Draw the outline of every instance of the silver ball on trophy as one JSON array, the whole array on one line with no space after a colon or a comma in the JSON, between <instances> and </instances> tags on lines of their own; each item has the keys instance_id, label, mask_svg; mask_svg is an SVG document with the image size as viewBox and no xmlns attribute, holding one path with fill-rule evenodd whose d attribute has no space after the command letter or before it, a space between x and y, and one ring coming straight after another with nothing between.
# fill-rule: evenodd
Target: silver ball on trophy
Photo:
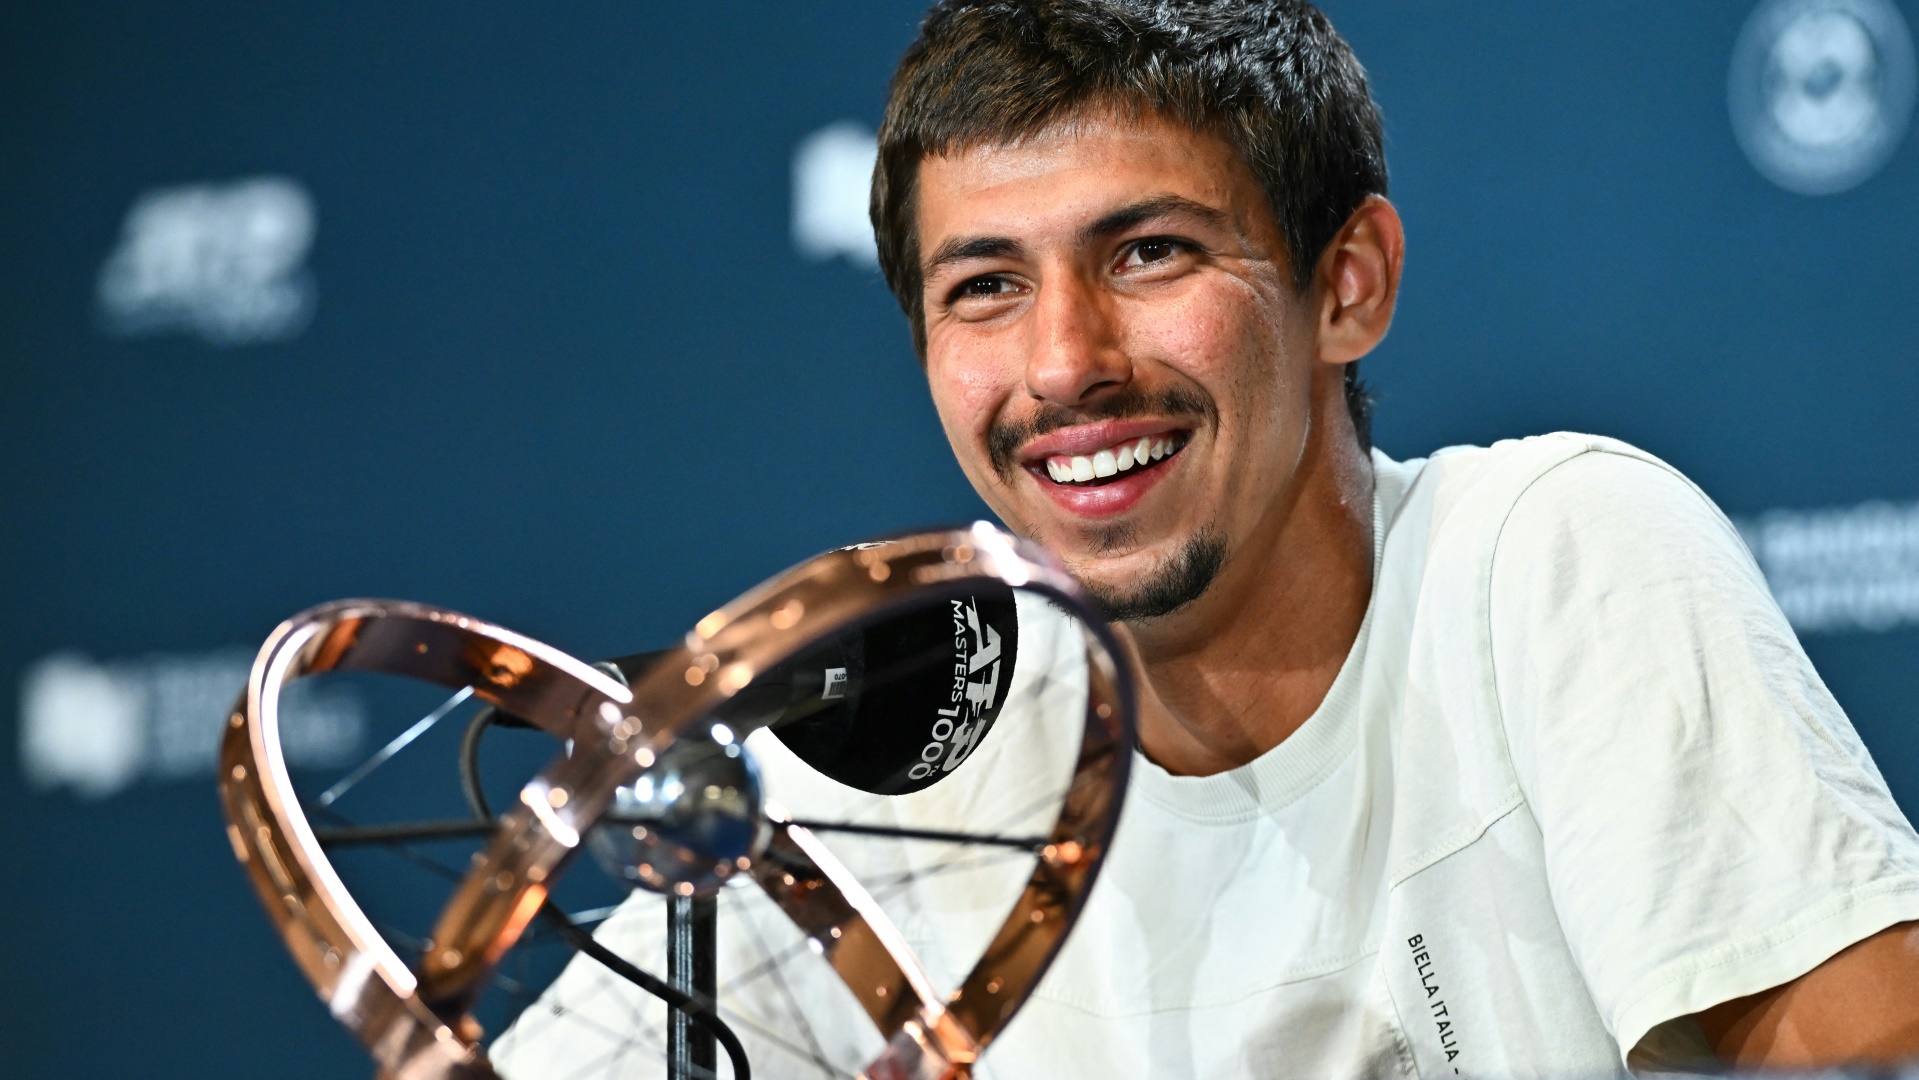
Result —
<instances>
[{"instance_id":1,"label":"silver ball on trophy","mask_svg":"<svg viewBox=\"0 0 1919 1080\"><path fill-rule=\"evenodd\" d=\"M683 895L710 892L760 854L771 834L763 810L763 790L758 766L725 724L714 724L709 739L687 738L670 745L653 767L617 791L609 814L589 833L588 846L595 860L608 873L635 886Z\"/></svg>"}]
</instances>

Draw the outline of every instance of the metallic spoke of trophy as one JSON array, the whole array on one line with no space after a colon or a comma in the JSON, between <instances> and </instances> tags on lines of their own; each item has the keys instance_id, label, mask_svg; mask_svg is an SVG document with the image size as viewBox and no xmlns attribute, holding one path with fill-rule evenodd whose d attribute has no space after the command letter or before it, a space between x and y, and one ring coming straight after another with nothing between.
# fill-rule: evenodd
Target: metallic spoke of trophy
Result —
<instances>
[{"instance_id":1,"label":"metallic spoke of trophy","mask_svg":"<svg viewBox=\"0 0 1919 1080\"><path fill-rule=\"evenodd\" d=\"M286 621L265 644L223 742L221 791L234 848L304 975L386 1075L407 1080L773 1076L963 1078L1035 987L1087 898L1117 822L1133 742L1132 683L1115 641L1069 577L1037 549L983 524L830 551L787 571L701 620L676 647L593 665L470 616L401 601L341 601ZM393 737L365 761L322 784L295 783L279 750L280 690L298 677L367 678L371 672L446 688L386 729ZM444 882L433 910L422 910L402 874ZM546 766L509 768L543 744ZM445 812L418 813L441 793Z\"/></svg>"}]
</instances>

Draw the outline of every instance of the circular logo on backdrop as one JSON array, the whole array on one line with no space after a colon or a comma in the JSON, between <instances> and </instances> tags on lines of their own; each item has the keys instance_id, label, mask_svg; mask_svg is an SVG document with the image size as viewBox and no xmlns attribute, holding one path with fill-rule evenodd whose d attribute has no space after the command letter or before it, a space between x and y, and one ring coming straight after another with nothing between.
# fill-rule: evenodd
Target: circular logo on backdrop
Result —
<instances>
[{"instance_id":1,"label":"circular logo on backdrop","mask_svg":"<svg viewBox=\"0 0 1919 1080\"><path fill-rule=\"evenodd\" d=\"M1735 47L1729 82L1729 102L1735 135L1757 170L1783 188L1807 196L1845 191L1865 181L1884 165L1905 135L1912 116L1915 92L1914 50L1908 28L1891 0L1765 0L1746 22Z\"/></svg>"}]
</instances>

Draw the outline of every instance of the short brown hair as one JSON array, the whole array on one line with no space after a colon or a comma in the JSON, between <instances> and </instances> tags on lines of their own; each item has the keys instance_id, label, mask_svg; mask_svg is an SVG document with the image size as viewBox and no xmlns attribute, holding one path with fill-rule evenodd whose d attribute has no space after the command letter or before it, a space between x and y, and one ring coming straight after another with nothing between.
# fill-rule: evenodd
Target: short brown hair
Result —
<instances>
[{"instance_id":1,"label":"short brown hair","mask_svg":"<svg viewBox=\"0 0 1919 1080\"><path fill-rule=\"evenodd\" d=\"M1381 121L1359 62L1322 13L1304 0L943 0L929 11L893 78L881 131L870 204L882 272L912 325L915 349L925 354L915 187L922 159L972 146L1010 142L1068 118L1102 108L1158 113L1226 140L1263 188L1284 239L1296 288L1309 288L1320 254L1366 197L1388 192ZM1346 399L1362 444L1370 447L1371 400L1352 363L1346 367Z\"/></svg>"}]
</instances>

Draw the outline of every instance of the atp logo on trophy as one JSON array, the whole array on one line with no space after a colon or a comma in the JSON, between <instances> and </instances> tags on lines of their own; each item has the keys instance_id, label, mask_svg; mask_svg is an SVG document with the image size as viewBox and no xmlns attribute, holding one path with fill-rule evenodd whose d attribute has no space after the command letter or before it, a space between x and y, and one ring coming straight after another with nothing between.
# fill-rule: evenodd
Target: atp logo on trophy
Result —
<instances>
[{"instance_id":1,"label":"atp logo on trophy","mask_svg":"<svg viewBox=\"0 0 1919 1080\"><path fill-rule=\"evenodd\" d=\"M908 777L916 781L928 777L936 770L949 773L969 756L996 713L1001 674L1002 634L989 622L982 622L977 598L969 597L967 601L951 600L955 652L951 692L947 703L937 710L929 732L929 739Z\"/></svg>"},{"instance_id":2,"label":"atp logo on trophy","mask_svg":"<svg viewBox=\"0 0 1919 1080\"><path fill-rule=\"evenodd\" d=\"M1914 52L1909 30L1892 0L1765 0L1749 18L1735 46L1729 81L1729 103L1734 133L1755 168L1779 186L1802 195L1824 195L1849 190L1882 169L1906 134L1915 97Z\"/></svg>"}]
</instances>

